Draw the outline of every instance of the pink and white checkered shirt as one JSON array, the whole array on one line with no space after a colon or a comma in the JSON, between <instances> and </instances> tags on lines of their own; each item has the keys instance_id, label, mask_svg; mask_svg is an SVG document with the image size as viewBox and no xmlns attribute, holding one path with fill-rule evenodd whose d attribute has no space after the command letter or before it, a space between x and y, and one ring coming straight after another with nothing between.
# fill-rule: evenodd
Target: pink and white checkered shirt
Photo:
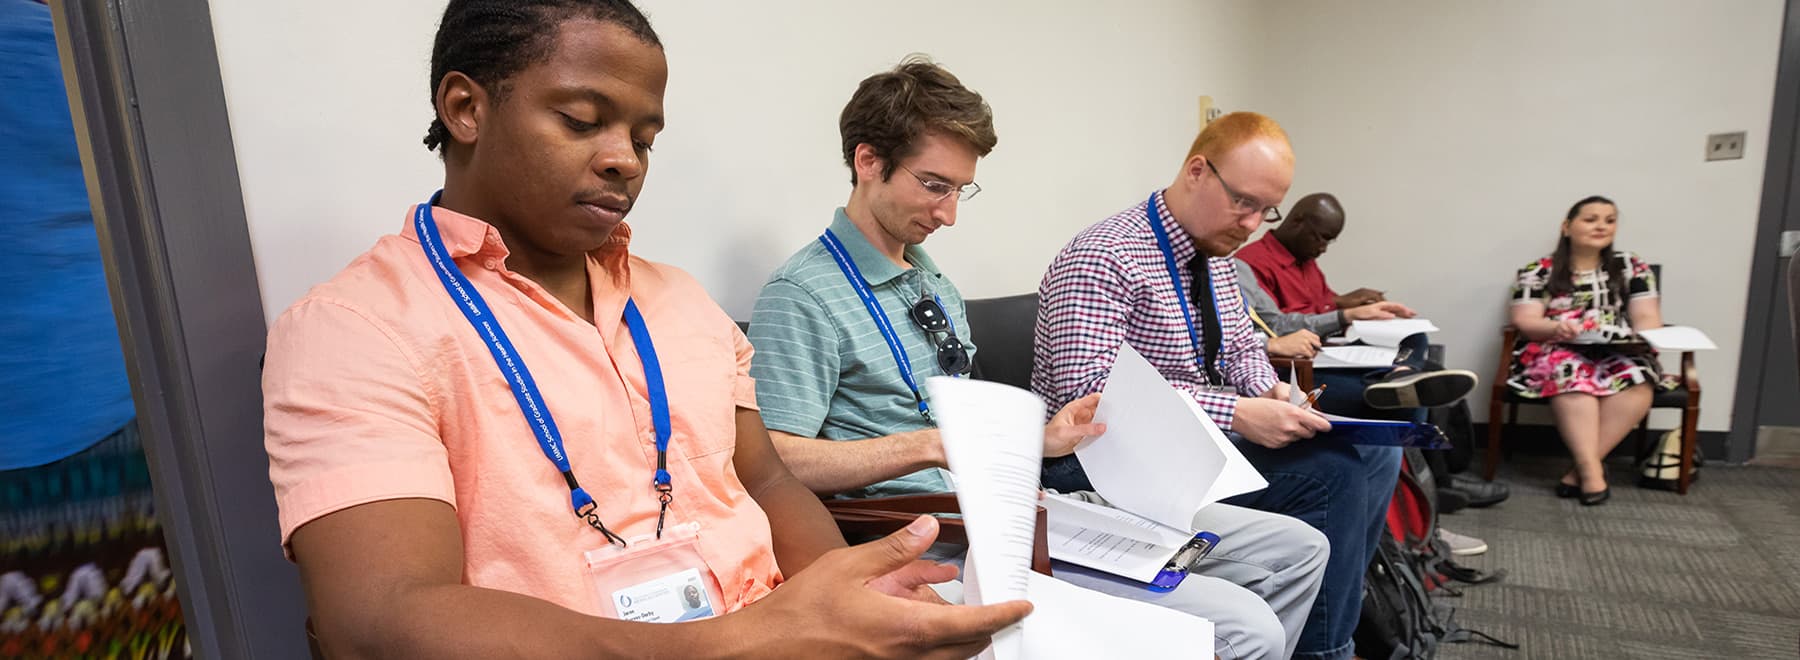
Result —
<instances>
[{"instance_id":1,"label":"pink and white checkered shirt","mask_svg":"<svg viewBox=\"0 0 1800 660\"><path fill-rule=\"evenodd\" d=\"M1207 259L1218 302L1220 323L1223 331L1220 370L1235 393L1210 391L1181 309L1184 292L1193 282L1187 262L1199 252L1189 234L1177 225L1159 190L1152 196L1173 251L1182 282L1179 289L1172 280L1149 222L1146 201L1090 226L1075 236L1055 258L1040 285L1032 387L1055 411L1071 400L1103 389L1121 343L1127 341L1179 389L1191 394L1221 428L1230 430L1238 396L1256 396L1275 386L1279 380L1245 310L1231 258ZM1193 310L1196 333L1204 334L1197 310Z\"/></svg>"}]
</instances>

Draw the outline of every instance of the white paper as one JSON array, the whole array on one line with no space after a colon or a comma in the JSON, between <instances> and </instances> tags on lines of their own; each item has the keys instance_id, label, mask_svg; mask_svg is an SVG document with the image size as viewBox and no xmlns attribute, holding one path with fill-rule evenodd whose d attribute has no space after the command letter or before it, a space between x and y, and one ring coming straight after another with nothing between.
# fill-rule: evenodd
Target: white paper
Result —
<instances>
[{"instance_id":1,"label":"white paper","mask_svg":"<svg viewBox=\"0 0 1800 660\"><path fill-rule=\"evenodd\" d=\"M1035 611L1024 620L1024 657L1034 660L1093 660L1097 658L1124 658L1135 660L1172 658L1211 657L1214 644L1214 625L1208 620L1148 602L1125 599L1089 590L1032 572L1028 578Z\"/></svg>"},{"instance_id":2,"label":"white paper","mask_svg":"<svg viewBox=\"0 0 1800 660\"><path fill-rule=\"evenodd\" d=\"M1397 347L1404 338L1413 334L1435 332L1440 330L1428 320L1417 318L1412 319L1400 319L1365 321L1354 321L1349 330L1344 334L1347 338L1360 340L1367 344L1378 346Z\"/></svg>"},{"instance_id":3,"label":"white paper","mask_svg":"<svg viewBox=\"0 0 1800 660\"><path fill-rule=\"evenodd\" d=\"M1177 529L1193 531L1194 515L1202 507L1225 498L1269 486L1188 393L1175 389L1131 344L1122 344L1093 420L1106 425L1106 433L1074 451L1094 488L1114 506Z\"/></svg>"},{"instance_id":4,"label":"white paper","mask_svg":"<svg viewBox=\"0 0 1800 660\"><path fill-rule=\"evenodd\" d=\"M1194 399L1184 396L1183 400L1205 431L1205 437L1209 439L1225 458L1225 464L1216 478L1208 488L1206 496L1202 499L1202 506L1241 494L1261 490L1267 487L1268 483L1252 463L1245 457ZM1188 528L1192 528L1191 513Z\"/></svg>"},{"instance_id":5,"label":"white paper","mask_svg":"<svg viewBox=\"0 0 1800 660\"><path fill-rule=\"evenodd\" d=\"M1118 509L1062 496L1050 495L1039 502L1046 510L1048 527L1047 538L1051 558L1149 583L1194 535L1190 532L1167 526Z\"/></svg>"},{"instance_id":6,"label":"white paper","mask_svg":"<svg viewBox=\"0 0 1800 660\"><path fill-rule=\"evenodd\" d=\"M1192 656L1195 648L1211 649L1214 641L1211 621L1149 603L1114 597L1066 583L1031 571L1045 404L1031 393L996 383L936 377L927 381L950 469L961 477L957 497L970 543L961 601L973 605L1026 598L1034 604L1034 612L1023 621L998 632L980 657L998 660L1090 660L1097 657L1163 658ZM954 596L954 587L941 592Z\"/></svg>"},{"instance_id":7,"label":"white paper","mask_svg":"<svg viewBox=\"0 0 1800 660\"><path fill-rule=\"evenodd\" d=\"M1207 490L1225 467L1225 457L1215 443L1204 441L1207 431L1189 408L1190 396L1173 388L1148 361L1126 343L1121 345L1093 421L1107 425L1106 432L1075 451L1094 489L1115 506L1172 527L1191 530L1193 514L1207 503Z\"/></svg>"},{"instance_id":8,"label":"white paper","mask_svg":"<svg viewBox=\"0 0 1800 660\"><path fill-rule=\"evenodd\" d=\"M1371 368L1390 367L1397 357L1398 349L1394 347L1362 345L1326 346L1313 359L1314 369L1339 368Z\"/></svg>"},{"instance_id":9,"label":"white paper","mask_svg":"<svg viewBox=\"0 0 1800 660\"><path fill-rule=\"evenodd\" d=\"M938 376L926 381L950 470L958 476L957 497L970 547L965 564L965 601L973 605L1028 599L1041 465L1045 405L1032 393L1002 384ZM1001 660L1021 658L1023 627L1016 624L996 633L988 653Z\"/></svg>"},{"instance_id":10,"label":"white paper","mask_svg":"<svg viewBox=\"0 0 1800 660\"><path fill-rule=\"evenodd\" d=\"M1369 419L1357 418L1339 415L1315 410L1314 412L1332 423L1347 422L1362 424L1392 426L1412 426L1417 423L1411 421L1397 420Z\"/></svg>"},{"instance_id":11,"label":"white paper","mask_svg":"<svg viewBox=\"0 0 1800 660\"><path fill-rule=\"evenodd\" d=\"M1638 335L1659 350L1679 352L1683 351L1716 350L1717 346L1705 333L1696 328L1681 326L1666 326L1658 329L1639 331Z\"/></svg>"},{"instance_id":12,"label":"white paper","mask_svg":"<svg viewBox=\"0 0 1800 660\"><path fill-rule=\"evenodd\" d=\"M1304 404L1308 393L1300 388L1297 373L1297 368L1290 366L1290 373L1287 383L1289 385L1288 400L1292 405L1300 406Z\"/></svg>"}]
</instances>

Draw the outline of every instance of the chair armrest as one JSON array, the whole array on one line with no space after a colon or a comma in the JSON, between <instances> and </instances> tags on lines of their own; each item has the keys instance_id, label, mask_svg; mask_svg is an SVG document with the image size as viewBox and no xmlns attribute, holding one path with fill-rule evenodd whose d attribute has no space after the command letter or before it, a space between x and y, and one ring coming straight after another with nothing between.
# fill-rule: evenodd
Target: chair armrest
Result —
<instances>
[{"instance_id":1,"label":"chair armrest","mask_svg":"<svg viewBox=\"0 0 1800 660\"><path fill-rule=\"evenodd\" d=\"M940 523L939 541L967 545L969 541L962 517L946 517L938 514L960 514L960 507L953 493L933 493L861 499L830 499L822 501L845 535L878 536L890 534L904 527L922 514L933 514ZM1045 575L1052 575L1047 540L1047 512L1042 506L1037 506L1033 543L1032 570Z\"/></svg>"},{"instance_id":2,"label":"chair armrest","mask_svg":"<svg viewBox=\"0 0 1800 660\"><path fill-rule=\"evenodd\" d=\"M1511 361L1513 350L1519 339L1519 329L1509 323L1501 328L1501 343L1494 377L1492 381L1492 389L1496 397L1501 395L1505 383L1510 375Z\"/></svg>"},{"instance_id":3,"label":"chair armrest","mask_svg":"<svg viewBox=\"0 0 1800 660\"><path fill-rule=\"evenodd\" d=\"M1313 362L1312 358L1276 356L1270 356L1270 365L1276 369L1278 379L1283 379L1287 371L1292 370L1296 375L1297 383L1294 384L1303 391L1310 391L1313 387Z\"/></svg>"},{"instance_id":4,"label":"chair armrest","mask_svg":"<svg viewBox=\"0 0 1800 660\"><path fill-rule=\"evenodd\" d=\"M1682 352L1681 365L1683 384L1691 394L1699 394L1701 387L1694 351Z\"/></svg>"}]
</instances>

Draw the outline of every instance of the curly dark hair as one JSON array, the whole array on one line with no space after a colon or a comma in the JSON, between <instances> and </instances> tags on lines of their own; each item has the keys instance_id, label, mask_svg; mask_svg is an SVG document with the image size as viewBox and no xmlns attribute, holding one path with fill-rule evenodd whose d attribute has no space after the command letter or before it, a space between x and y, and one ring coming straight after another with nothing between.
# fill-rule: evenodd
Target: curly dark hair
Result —
<instances>
[{"instance_id":1,"label":"curly dark hair","mask_svg":"<svg viewBox=\"0 0 1800 660\"><path fill-rule=\"evenodd\" d=\"M509 91L509 79L527 67L550 57L558 24L573 19L589 19L621 26L644 43L661 48L661 42L645 15L627 0L450 0L436 33L432 51L428 97L435 114L423 141L428 150L436 150L451 141L447 128L436 115L436 93L444 77L451 71L461 72L492 93L496 104L504 101Z\"/></svg>"}]
</instances>

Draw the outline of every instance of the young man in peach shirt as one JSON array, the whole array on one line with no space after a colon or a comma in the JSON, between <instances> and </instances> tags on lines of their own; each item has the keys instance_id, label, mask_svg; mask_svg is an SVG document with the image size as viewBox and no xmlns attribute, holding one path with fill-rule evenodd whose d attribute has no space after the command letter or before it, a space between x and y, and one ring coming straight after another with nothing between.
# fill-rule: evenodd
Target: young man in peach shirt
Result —
<instances>
[{"instance_id":1,"label":"young man in peach shirt","mask_svg":"<svg viewBox=\"0 0 1800 660\"><path fill-rule=\"evenodd\" d=\"M666 65L659 40L643 16L625 0L452 0L440 25L432 55L434 120L425 144L442 152L447 173L442 193L408 212L406 225L287 310L272 328L265 376L266 436L284 543L301 570L320 644L333 656L784 656L970 657L987 645L990 634L1030 611L1024 602L964 608L937 601L924 585L955 575L952 568L915 560L936 535L929 517L886 539L848 549L819 502L779 461L756 409L748 341L688 274L630 255L626 218L644 181L651 144L662 129Z\"/></svg>"}]
</instances>

